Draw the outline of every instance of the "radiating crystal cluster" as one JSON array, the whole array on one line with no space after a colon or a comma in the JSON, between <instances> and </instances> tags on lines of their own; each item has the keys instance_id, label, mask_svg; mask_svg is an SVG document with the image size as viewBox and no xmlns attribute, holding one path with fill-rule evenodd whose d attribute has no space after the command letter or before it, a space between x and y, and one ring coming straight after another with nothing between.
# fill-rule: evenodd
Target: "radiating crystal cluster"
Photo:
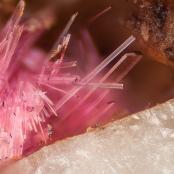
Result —
<instances>
[{"instance_id":1,"label":"radiating crystal cluster","mask_svg":"<svg viewBox=\"0 0 174 174\"><path fill-rule=\"evenodd\" d=\"M98 129L76 137L62 141L46 147L26 158L11 165L6 170L1 172L3 174L10 174L17 173L22 174L25 169L25 174L54 174L58 173L63 174L86 174L90 173L95 174L99 174L103 173L108 174L150 174L148 173L157 174L172 174L174 170L174 116L173 112L174 110L174 101L172 100L163 104L128 117L107 125L103 128L98 128Z\"/></svg>"},{"instance_id":2,"label":"radiating crystal cluster","mask_svg":"<svg viewBox=\"0 0 174 174\"><path fill-rule=\"evenodd\" d=\"M102 116L111 114L114 110L114 102L107 102L113 98L109 96L111 89L121 89L124 87L119 82L137 62L140 57L132 53L124 56L104 74L102 74L103 69L110 63L126 48L136 39L132 36L129 38L117 49L103 61L92 70L82 75L73 73L72 68L77 67L78 62L76 60L70 61L64 58L71 36L69 29L77 15L76 13L72 16L50 53L48 54L43 51L33 47L35 42L39 36L48 26L51 21L50 17L31 20L20 20L23 14L25 3L21 0L18 5L14 14L0 33L0 70L1 68L0 80L0 159L15 158L21 156L24 150L35 144L43 142L47 142L53 132L49 120L51 116L60 117L61 121L71 117L66 128L69 131L76 128L76 124L85 127L89 127L88 123L94 123ZM119 74L118 78L113 82L107 81L114 71L124 62L129 58L135 60L130 63L123 73ZM59 122L61 129L64 125ZM97 59L95 56L91 60ZM85 66L91 66L90 63Z\"/></svg>"}]
</instances>

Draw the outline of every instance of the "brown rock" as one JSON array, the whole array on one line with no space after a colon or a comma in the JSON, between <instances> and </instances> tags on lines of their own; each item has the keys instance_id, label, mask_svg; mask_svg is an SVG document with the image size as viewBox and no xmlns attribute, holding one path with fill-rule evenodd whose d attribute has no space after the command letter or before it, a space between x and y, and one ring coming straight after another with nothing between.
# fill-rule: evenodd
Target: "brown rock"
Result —
<instances>
[{"instance_id":1,"label":"brown rock","mask_svg":"<svg viewBox=\"0 0 174 174\"><path fill-rule=\"evenodd\" d=\"M138 37L141 44L141 47L152 57L158 61L174 67L174 1L170 0L140 0L136 2L138 11L134 13L134 17L132 20L132 25L135 29L134 30L135 35Z\"/></svg>"}]
</instances>

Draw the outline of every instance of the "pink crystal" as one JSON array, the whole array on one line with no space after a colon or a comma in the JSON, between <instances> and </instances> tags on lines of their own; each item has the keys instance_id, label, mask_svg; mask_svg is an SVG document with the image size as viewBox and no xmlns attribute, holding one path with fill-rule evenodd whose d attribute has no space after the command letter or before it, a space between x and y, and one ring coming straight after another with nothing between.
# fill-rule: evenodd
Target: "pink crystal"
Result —
<instances>
[{"instance_id":1,"label":"pink crystal","mask_svg":"<svg viewBox=\"0 0 174 174\"><path fill-rule=\"evenodd\" d=\"M13 15L0 34L0 70L1 68L0 80L0 159L12 158L19 157L29 151L33 151L36 147L40 147L42 142L49 143L51 135L55 133L54 139L58 139L78 133L97 122L101 118L110 115L114 112L115 102L107 103L112 99L111 88L122 89L123 85L118 83L140 59L134 54L129 54L124 56L105 74L102 73L103 69L108 65L124 50L136 39L132 36L129 38L110 55L91 71L81 75L73 73L72 68L79 66L76 60L71 61L65 60L65 55L71 36L69 30L77 14L73 15L58 40L49 54L31 46L38 36L33 30L28 30L25 23L20 22L23 12L25 4L23 0L21 0L18 5ZM108 82L107 80L120 65L128 59L134 57L134 60L124 72L120 74L115 81ZM90 62L98 62L99 58L93 56ZM56 57L58 59L54 62L51 60ZM92 64L87 64L86 66L92 67ZM65 71L65 69L70 71Z\"/></svg>"}]
</instances>

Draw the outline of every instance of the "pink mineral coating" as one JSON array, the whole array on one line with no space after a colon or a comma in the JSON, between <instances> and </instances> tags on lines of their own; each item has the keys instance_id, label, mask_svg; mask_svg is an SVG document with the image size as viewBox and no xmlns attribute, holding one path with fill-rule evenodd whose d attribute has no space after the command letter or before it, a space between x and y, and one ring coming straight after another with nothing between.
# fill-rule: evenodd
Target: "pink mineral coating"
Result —
<instances>
[{"instance_id":1,"label":"pink mineral coating","mask_svg":"<svg viewBox=\"0 0 174 174\"><path fill-rule=\"evenodd\" d=\"M67 61L65 55L71 36L68 32L76 16L76 14L71 18L58 40L49 54L37 49L32 46L39 34L43 31L42 27L26 27L30 22L20 23L25 4L24 1L21 0L18 5L13 15L0 34L0 70L1 68L0 80L0 159L14 158L19 157L24 154L30 153L46 143L62 138L80 133L101 119L112 114L115 110L115 104L112 100L112 88L121 89L123 84L118 84L119 82L139 60L139 56L135 56L135 54L129 54L122 57L107 73L103 74L102 70L124 50L133 42L135 38L131 36L117 49L102 62L92 70L76 75L72 69L78 67L78 62L75 60ZM108 79L119 66L129 58L133 60L122 73L118 73L118 77L115 81L107 82ZM97 56L89 57L89 62L86 66L90 69L94 62L100 62ZM94 50L90 49L92 55L97 55ZM51 60L56 57L56 61ZM91 44L89 40L89 49Z\"/></svg>"}]
</instances>

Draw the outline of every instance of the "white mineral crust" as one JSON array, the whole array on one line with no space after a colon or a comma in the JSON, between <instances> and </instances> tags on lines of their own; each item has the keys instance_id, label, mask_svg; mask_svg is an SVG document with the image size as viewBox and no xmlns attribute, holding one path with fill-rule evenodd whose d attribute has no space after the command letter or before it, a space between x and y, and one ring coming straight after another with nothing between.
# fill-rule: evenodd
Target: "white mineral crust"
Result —
<instances>
[{"instance_id":1,"label":"white mineral crust","mask_svg":"<svg viewBox=\"0 0 174 174\"><path fill-rule=\"evenodd\" d=\"M100 128L76 137L68 139L63 141L59 141L52 145L43 148L37 152L9 166L4 170L0 172L2 174L173 174L174 172L174 99L166 103L128 117L124 119L109 124L104 128Z\"/></svg>"}]
</instances>

